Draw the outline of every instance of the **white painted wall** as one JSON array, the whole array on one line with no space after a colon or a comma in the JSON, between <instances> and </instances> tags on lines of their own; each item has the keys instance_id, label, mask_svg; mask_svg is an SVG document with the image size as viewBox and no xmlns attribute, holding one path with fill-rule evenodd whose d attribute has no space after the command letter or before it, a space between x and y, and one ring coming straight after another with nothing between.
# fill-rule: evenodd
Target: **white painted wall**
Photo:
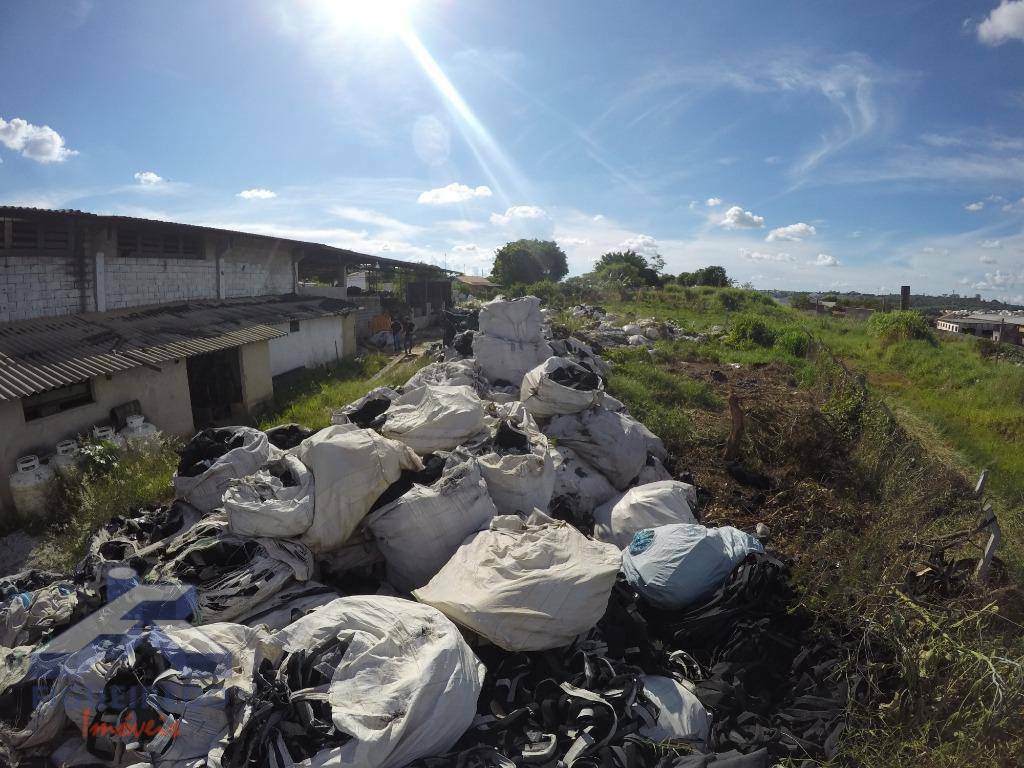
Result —
<instances>
[{"instance_id":1,"label":"white painted wall","mask_svg":"<svg viewBox=\"0 0 1024 768\"><path fill-rule=\"evenodd\" d=\"M276 376L282 373L299 368L333 363L339 361L346 353L344 345L344 318L339 316L300 321L300 330L290 333L290 323L284 323L272 326L289 333L286 336L269 340L271 376Z\"/></svg>"}]
</instances>

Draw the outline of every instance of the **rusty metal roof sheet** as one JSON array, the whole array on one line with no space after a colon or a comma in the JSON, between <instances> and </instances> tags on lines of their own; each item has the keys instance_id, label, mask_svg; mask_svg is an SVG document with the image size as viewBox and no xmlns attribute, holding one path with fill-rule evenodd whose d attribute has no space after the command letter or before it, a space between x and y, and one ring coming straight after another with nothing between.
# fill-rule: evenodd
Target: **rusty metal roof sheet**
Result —
<instances>
[{"instance_id":1,"label":"rusty metal roof sheet","mask_svg":"<svg viewBox=\"0 0 1024 768\"><path fill-rule=\"evenodd\" d=\"M169 360L217 351L288 335L286 330L275 329L273 325L291 321L349 314L356 306L338 299L289 295L217 301L196 301L112 311L19 321L0 325L0 401L16 399L95 377L143 366L156 366Z\"/></svg>"}]
</instances>

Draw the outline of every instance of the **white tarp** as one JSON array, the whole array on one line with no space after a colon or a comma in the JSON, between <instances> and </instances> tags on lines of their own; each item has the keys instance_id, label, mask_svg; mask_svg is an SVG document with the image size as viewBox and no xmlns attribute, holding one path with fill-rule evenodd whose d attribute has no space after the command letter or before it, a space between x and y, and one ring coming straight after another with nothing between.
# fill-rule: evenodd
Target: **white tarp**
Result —
<instances>
[{"instance_id":1,"label":"white tarp","mask_svg":"<svg viewBox=\"0 0 1024 768\"><path fill-rule=\"evenodd\" d=\"M314 483L312 474L306 466L294 456L285 455L252 475L233 481L223 497L223 504L232 532L244 536L282 538L299 536L311 526L314 515ZM280 478L282 474L289 474L296 484L286 486Z\"/></svg>"},{"instance_id":2,"label":"white tarp","mask_svg":"<svg viewBox=\"0 0 1024 768\"><path fill-rule=\"evenodd\" d=\"M648 699L658 707L659 713L656 722L642 726L639 730L640 734L655 742L676 741L688 741L699 751L704 751L711 726L711 715L703 706L693 691L692 686L687 680L682 682L666 677L646 674L643 679L644 693Z\"/></svg>"},{"instance_id":3,"label":"white tarp","mask_svg":"<svg viewBox=\"0 0 1024 768\"><path fill-rule=\"evenodd\" d=\"M552 356L540 365L527 372L522 380L520 400L534 418L541 419L563 414L571 414L602 404L604 395L604 384L598 376L566 358ZM560 376L579 382L580 388L569 387L555 379Z\"/></svg>"},{"instance_id":4,"label":"white tarp","mask_svg":"<svg viewBox=\"0 0 1024 768\"><path fill-rule=\"evenodd\" d=\"M529 443L527 452L517 452L495 447L477 456L489 492L499 513L528 515L535 509L548 511L555 483L554 452L549 446L548 441L521 403L514 402L495 407L499 420L506 419L527 436Z\"/></svg>"},{"instance_id":5,"label":"white tarp","mask_svg":"<svg viewBox=\"0 0 1024 768\"><path fill-rule=\"evenodd\" d=\"M475 458L446 468L441 478L430 486L417 485L393 502L371 513L366 520L367 527L374 536L387 564L387 580L400 591L408 592L427 583L446 563L469 534L486 529L497 512Z\"/></svg>"},{"instance_id":6,"label":"white tarp","mask_svg":"<svg viewBox=\"0 0 1024 768\"><path fill-rule=\"evenodd\" d=\"M424 466L411 448L399 442L385 438L373 431L347 424L328 427L307 438L291 452L313 472L315 486L314 517L311 527L299 539L316 553L327 552L344 545L381 493L400 477L402 469L421 470Z\"/></svg>"},{"instance_id":7,"label":"white tarp","mask_svg":"<svg viewBox=\"0 0 1024 768\"><path fill-rule=\"evenodd\" d=\"M403 391L407 392L426 385L467 386L472 387L482 398L487 394L488 384L478 363L473 359L437 362L426 365L414 374L403 386Z\"/></svg>"},{"instance_id":8,"label":"white tarp","mask_svg":"<svg viewBox=\"0 0 1024 768\"><path fill-rule=\"evenodd\" d=\"M336 768L401 768L422 757L444 753L452 747L474 721L485 670L454 624L434 608L398 598L371 596L338 598L273 635L271 640L286 652L312 649L336 637L349 642L343 661L334 671L326 694L336 730L354 737L341 746L322 751L312 759L312 765Z\"/></svg>"},{"instance_id":9,"label":"white tarp","mask_svg":"<svg viewBox=\"0 0 1024 768\"><path fill-rule=\"evenodd\" d=\"M679 481L667 480L637 486L625 492L621 498L607 502L594 511L594 538L614 545L622 549L629 545L635 533L643 529L677 523L697 524L693 511L696 503L696 493L693 486Z\"/></svg>"},{"instance_id":10,"label":"white tarp","mask_svg":"<svg viewBox=\"0 0 1024 768\"><path fill-rule=\"evenodd\" d=\"M599 506L620 495L603 474L597 470L579 456L573 449L566 446L559 446L555 451L555 485L552 498L560 500L565 507L576 515L590 515Z\"/></svg>"},{"instance_id":11,"label":"white tarp","mask_svg":"<svg viewBox=\"0 0 1024 768\"><path fill-rule=\"evenodd\" d=\"M271 446L265 433L249 427L234 427L230 428L243 436L243 443L240 447L230 450L220 457L205 471L194 477L181 476L175 473L173 481L176 496L185 500L205 513L218 508L231 480L245 477L252 474L279 453Z\"/></svg>"},{"instance_id":12,"label":"white tarp","mask_svg":"<svg viewBox=\"0 0 1024 768\"><path fill-rule=\"evenodd\" d=\"M525 341L536 341L542 337L542 329L543 317L540 311L540 300L533 295L509 300L499 297L483 305L479 314L479 332L505 339Z\"/></svg>"},{"instance_id":13,"label":"white tarp","mask_svg":"<svg viewBox=\"0 0 1024 768\"><path fill-rule=\"evenodd\" d=\"M663 460L667 455L661 441L639 422L628 415L609 411L603 408L594 408L578 413L554 417L543 431L550 438L554 438L559 446L565 445L572 448L587 462L601 471L617 489L624 490L635 480L647 462L649 453Z\"/></svg>"},{"instance_id":14,"label":"white tarp","mask_svg":"<svg viewBox=\"0 0 1024 768\"><path fill-rule=\"evenodd\" d=\"M551 354L550 345L541 338L524 341L504 338L483 333L475 333L473 340L473 352L484 374L492 384L502 381L508 382L516 388L520 387L524 376L528 371L544 362Z\"/></svg>"},{"instance_id":15,"label":"white tarp","mask_svg":"<svg viewBox=\"0 0 1024 768\"><path fill-rule=\"evenodd\" d=\"M570 525L536 512L525 523L519 516L500 516L493 519L489 529L470 536L439 573L426 586L412 592L419 601L439 608L446 616L509 651L531 651L551 649L568 645L578 635L592 628L604 613L622 560L617 548L589 539Z\"/></svg>"},{"instance_id":16,"label":"white tarp","mask_svg":"<svg viewBox=\"0 0 1024 768\"><path fill-rule=\"evenodd\" d=\"M426 385L408 392L392 403L380 432L386 437L401 442L421 455L452 449L480 433L485 428L483 402L470 386L454 386Z\"/></svg>"},{"instance_id":17,"label":"white tarp","mask_svg":"<svg viewBox=\"0 0 1024 768\"><path fill-rule=\"evenodd\" d=\"M749 554L764 551L760 542L749 534L729 526L713 528L692 524L673 524L640 530L623 553L622 569L627 581L651 604L667 610L680 609L707 596L722 584L736 565Z\"/></svg>"}]
</instances>

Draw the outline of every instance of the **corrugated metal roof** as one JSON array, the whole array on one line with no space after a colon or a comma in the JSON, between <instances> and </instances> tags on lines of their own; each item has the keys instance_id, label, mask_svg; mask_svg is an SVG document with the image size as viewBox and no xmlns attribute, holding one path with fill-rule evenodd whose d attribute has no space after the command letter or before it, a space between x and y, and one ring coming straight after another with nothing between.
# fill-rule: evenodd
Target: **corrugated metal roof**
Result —
<instances>
[{"instance_id":1,"label":"corrugated metal roof","mask_svg":"<svg viewBox=\"0 0 1024 768\"><path fill-rule=\"evenodd\" d=\"M486 277L469 275L459 275L454 278L457 281L464 284L477 287L498 287Z\"/></svg>"},{"instance_id":2,"label":"corrugated metal roof","mask_svg":"<svg viewBox=\"0 0 1024 768\"><path fill-rule=\"evenodd\" d=\"M338 299L289 295L218 301L201 301L13 322L0 325L0 401L15 399L103 375L205 353L284 336L288 333L270 326L284 322L349 314L356 306Z\"/></svg>"}]
</instances>

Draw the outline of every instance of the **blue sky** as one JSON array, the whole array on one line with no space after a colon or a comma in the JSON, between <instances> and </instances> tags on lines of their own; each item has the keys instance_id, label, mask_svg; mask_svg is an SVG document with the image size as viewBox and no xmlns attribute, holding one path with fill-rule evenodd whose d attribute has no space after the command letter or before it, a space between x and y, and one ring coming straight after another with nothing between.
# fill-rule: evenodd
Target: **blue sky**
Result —
<instances>
[{"instance_id":1,"label":"blue sky","mask_svg":"<svg viewBox=\"0 0 1024 768\"><path fill-rule=\"evenodd\" d=\"M495 247L519 236L554 238L567 250L572 274L584 273L603 251L628 247L662 255L673 273L716 262L757 287L890 290L909 282L916 291L975 293L1024 302L1024 0L905 2L547 2L388 0L369 2L72 2L68 0L8 0L0 30L0 202L134 215L266 232L487 273Z\"/></svg>"}]
</instances>

